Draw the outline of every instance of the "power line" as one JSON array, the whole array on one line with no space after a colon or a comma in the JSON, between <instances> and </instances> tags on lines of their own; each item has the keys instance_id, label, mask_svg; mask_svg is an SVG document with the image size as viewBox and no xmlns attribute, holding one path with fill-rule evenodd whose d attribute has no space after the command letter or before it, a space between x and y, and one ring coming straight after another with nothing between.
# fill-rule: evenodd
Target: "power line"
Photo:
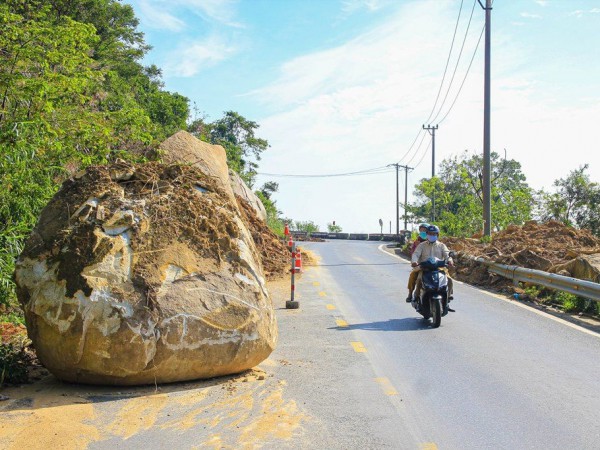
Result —
<instances>
[{"instance_id":1,"label":"power line","mask_svg":"<svg viewBox=\"0 0 600 450\"><path fill-rule=\"evenodd\" d=\"M475 8L476 4L476 0L474 0L473 5L463 40L456 63L454 70L447 89L446 93L442 102L435 116L431 122L435 122L441 111L447 99L451 89L453 81L455 77L462 55L467 38ZM425 121L429 123L429 120Z\"/></svg>"},{"instance_id":2,"label":"power line","mask_svg":"<svg viewBox=\"0 0 600 450\"><path fill-rule=\"evenodd\" d=\"M444 116L440 120L438 123L442 123L446 118L449 114L453 108L460 94L469 73L472 64L477 53L478 48L484 33L485 29L485 25L484 25L480 34L479 39L476 46L472 56L468 67L464 77L457 93L450 107Z\"/></svg>"},{"instance_id":3,"label":"power line","mask_svg":"<svg viewBox=\"0 0 600 450\"><path fill-rule=\"evenodd\" d=\"M460 8L456 22L453 36L448 56L441 83L432 109L428 117L424 122L430 122L431 117L435 110L445 79L446 74L453 50L456 34L460 20L464 0L461 0Z\"/></svg>"},{"instance_id":4,"label":"power line","mask_svg":"<svg viewBox=\"0 0 600 450\"><path fill-rule=\"evenodd\" d=\"M415 151L415 152L408 162L406 163L409 164L410 164L418 153L427 135L427 133L423 133L423 137L422 137L420 142L419 145ZM424 131L422 128L420 131Z\"/></svg>"},{"instance_id":5,"label":"power line","mask_svg":"<svg viewBox=\"0 0 600 450\"><path fill-rule=\"evenodd\" d=\"M352 172L339 173L331 174L281 174L273 173L257 172L257 175L260 175L274 177L301 178L323 178L336 177L349 176L370 175L393 172L394 171L387 166L381 166L375 168Z\"/></svg>"},{"instance_id":6,"label":"power line","mask_svg":"<svg viewBox=\"0 0 600 450\"><path fill-rule=\"evenodd\" d=\"M428 150L431 146L431 142L433 141L430 141L430 142L426 148L426 149L418 163L415 165L414 169L418 168L421 163L424 159L428 152Z\"/></svg>"},{"instance_id":7,"label":"power line","mask_svg":"<svg viewBox=\"0 0 600 450\"><path fill-rule=\"evenodd\" d=\"M419 129L419 131L415 137L411 145L407 151L397 162L398 163L404 159L410 152L414 146L418 138L423 131L422 129ZM418 149L417 150L418 152Z\"/></svg>"},{"instance_id":8,"label":"power line","mask_svg":"<svg viewBox=\"0 0 600 450\"><path fill-rule=\"evenodd\" d=\"M429 122L431 117L435 111L444 82L447 71L453 50L456 35L462 11L463 5L464 0L461 0L459 11L456 22L452 40L447 59L443 75L434 104L430 113L428 117L424 122ZM397 164L406 158L413 148L419 137L424 130L420 129L409 148L406 152L397 162ZM414 157L418 152L418 148L415 152L415 155L409 160L407 164L414 159ZM419 148L423 141L423 138L420 143Z\"/></svg>"}]
</instances>

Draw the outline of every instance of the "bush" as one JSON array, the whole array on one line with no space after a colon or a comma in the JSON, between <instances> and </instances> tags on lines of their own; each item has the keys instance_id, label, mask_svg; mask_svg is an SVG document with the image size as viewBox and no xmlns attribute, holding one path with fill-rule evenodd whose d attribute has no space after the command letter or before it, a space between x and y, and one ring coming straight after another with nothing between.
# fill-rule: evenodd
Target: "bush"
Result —
<instances>
[{"instance_id":1,"label":"bush","mask_svg":"<svg viewBox=\"0 0 600 450\"><path fill-rule=\"evenodd\" d=\"M541 287L533 285L526 287L524 291L527 296L532 299L536 299L539 298L541 293L542 289Z\"/></svg>"},{"instance_id":2,"label":"bush","mask_svg":"<svg viewBox=\"0 0 600 450\"><path fill-rule=\"evenodd\" d=\"M0 388L6 383L17 384L28 382L28 368L32 359L31 355L27 352L26 347L29 342L26 337L20 335L15 337L8 342L0 342Z\"/></svg>"},{"instance_id":3,"label":"bush","mask_svg":"<svg viewBox=\"0 0 600 450\"><path fill-rule=\"evenodd\" d=\"M583 312L586 308L586 299L577 296L566 292L558 291L554 294L554 300L560 304L565 312Z\"/></svg>"}]
</instances>

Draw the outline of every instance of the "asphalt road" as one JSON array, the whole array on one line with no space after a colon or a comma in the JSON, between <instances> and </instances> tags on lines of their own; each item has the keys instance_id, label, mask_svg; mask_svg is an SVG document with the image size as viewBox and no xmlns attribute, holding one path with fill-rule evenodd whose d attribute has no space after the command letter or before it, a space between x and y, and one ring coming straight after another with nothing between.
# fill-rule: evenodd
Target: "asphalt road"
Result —
<instances>
[{"instance_id":1,"label":"asphalt road","mask_svg":"<svg viewBox=\"0 0 600 450\"><path fill-rule=\"evenodd\" d=\"M315 271L321 292L336 311L335 317L348 325L335 328L345 339L364 350L361 354L369 363L373 378L383 380L389 390L398 393L388 397L395 409L395 421L405 436L386 436L385 446L433 445L447 449L565 449L600 448L600 336L577 329L531 309L524 308L463 284L456 283L453 307L458 311L443 318L441 328L431 329L404 299L406 295L406 282L410 267L407 262L380 251L375 243L352 241L332 241L325 243L312 243L305 246L322 257Z\"/></svg>"},{"instance_id":2,"label":"asphalt road","mask_svg":"<svg viewBox=\"0 0 600 450\"><path fill-rule=\"evenodd\" d=\"M279 344L271 356L253 370L239 375L194 382L132 388L82 386L62 383L51 376L30 385L2 390L0 400L0 448L13 449L179 449L202 448L229 449L415 449L598 449L600 440L600 336L549 316L456 282L454 308L458 311L443 318L441 328L431 329L405 301L409 263L380 250L378 243L349 241L304 244L321 258L297 280L296 291L300 309L285 309L290 293L288 281L269 284L279 324Z\"/></svg>"}]
</instances>

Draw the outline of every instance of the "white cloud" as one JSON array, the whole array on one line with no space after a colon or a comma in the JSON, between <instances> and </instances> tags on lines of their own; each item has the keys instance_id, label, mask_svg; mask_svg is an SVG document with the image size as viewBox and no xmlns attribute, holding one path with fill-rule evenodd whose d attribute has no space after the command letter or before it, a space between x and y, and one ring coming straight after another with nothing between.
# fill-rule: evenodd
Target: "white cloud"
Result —
<instances>
[{"instance_id":1,"label":"white cloud","mask_svg":"<svg viewBox=\"0 0 600 450\"><path fill-rule=\"evenodd\" d=\"M232 56L237 51L235 47L225 42L220 38L216 36L211 37L198 41L184 42L175 50L170 54L166 62L164 71L166 77L191 77L197 74L204 69L211 67L220 62Z\"/></svg>"},{"instance_id":2,"label":"white cloud","mask_svg":"<svg viewBox=\"0 0 600 450\"><path fill-rule=\"evenodd\" d=\"M186 19L193 15L201 17L204 21L237 28L244 28L243 24L236 20L238 0L130 0L136 8L136 12L140 13L141 18L145 25L154 28L165 29L173 31L178 31L182 29Z\"/></svg>"},{"instance_id":3,"label":"white cloud","mask_svg":"<svg viewBox=\"0 0 600 450\"><path fill-rule=\"evenodd\" d=\"M534 14L526 12L522 12L521 11L520 16L524 18L536 19L540 19L543 17L537 14Z\"/></svg>"},{"instance_id":4,"label":"white cloud","mask_svg":"<svg viewBox=\"0 0 600 450\"><path fill-rule=\"evenodd\" d=\"M389 4L390 4L390 0L342 0L342 12L349 14L365 9L371 12L376 11L380 9Z\"/></svg>"},{"instance_id":5,"label":"white cloud","mask_svg":"<svg viewBox=\"0 0 600 450\"><path fill-rule=\"evenodd\" d=\"M548 2L547 0L535 0L535 2L539 5L543 7L547 6Z\"/></svg>"},{"instance_id":6,"label":"white cloud","mask_svg":"<svg viewBox=\"0 0 600 450\"><path fill-rule=\"evenodd\" d=\"M250 94L273 113L258 120L261 125L260 135L268 138L272 148L262 156L261 171L269 173L341 173L382 166L397 161L404 155L430 111L438 89L453 30L452 15L456 3L433 1L416 1L407 4L388 18L386 22L340 46L289 60L281 68L281 75L275 82ZM546 89L537 85L540 75L529 62L531 57L523 43L498 31L494 35L492 102L492 150L501 152L506 147L509 157L520 162L529 182L534 188L551 187L552 181L591 160L598 148L585 129L595 129L595 118L600 116L600 99L592 99L584 104L574 98L571 104L559 105ZM348 232L375 232L379 230L378 219L383 218L386 230L395 216L395 172L376 175L315 179L274 179L281 182L276 204L285 214L297 220L313 220L323 228L334 219ZM466 150L480 152L482 147L483 75L481 46L461 95L453 110L436 134L436 162ZM417 154L412 153L400 162L412 167L422 159L422 163L409 175L409 203L412 199L412 186L431 173L431 152L425 150L428 138ZM462 57L468 62L481 29L478 25L472 31ZM600 168L592 164L589 170L593 179L600 178ZM460 65L455 84L462 82L465 66ZM258 178L258 184L274 178L267 176Z\"/></svg>"},{"instance_id":7,"label":"white cloud","mask_svg":"<svg viewBox=\"0 0 600 450\"><path fill-rule=\"evenodd\" d=\"M185 8L202 17L208 21L215 21L228 26L235 27L244 27L241 23L235 20L237 12L238 0L170 0L169 3Z\"/></svg>"},{"instance_id":8,"label":"white cloud","mask_svg":"<svg viewBox=\"0 0 600 450\"><path fill-rule=\"evenodd\" d=\"M182 31L186 26L184 21L172 15L158 5L153 3L151 0L140 0L136 11L139 15L141 20L146 27L157 29L178 32Z\"/></svg>"},{"instance_id":9,"label":"white cloud","mask_svg":"<svg viewBox=\"0 0 600 450\"><path fill-rule=\"evenodd\" d=\"M408 4L382 25L338 47L293 59L283 64L279 80L250 94L279 112L261 120L261 135L267 136L273 148L262 157L261 168L266 173L337 173L381 166L398 160L405 153L419 128L430 112L454 29L447 24L456 4L418 1ZM390 194L396 174L389 174L344 178L288 181L281 183L278 204L290 217L315 220L323 226L335 218L350 231L373 231L380 216L385 222L396 214ZM430 157L424 153L428 141L408 165L414 165L424 156L423 164L411 176L410 185L429 173ZM472 29L463 56L463 63L467 63L472 53L481 29L478 25ZM462 79L466 64L458 72L456 86ZM455 95L451 93L446 109ZM304 216L308 210L312 217Z\"/></svg>"},{"instance_id":10,"label":"white cloud","mask_svg":"<svg viewBox=\"0 0 600 450\"><path fill-rule=\"evenodd\" d=\"M587 14L599 14L600 12L600 8L593 8L589 10L575 10L570 13L569 12L569 16L574 16L578 18L580 18Z\"/></svg>"}]
</instances>

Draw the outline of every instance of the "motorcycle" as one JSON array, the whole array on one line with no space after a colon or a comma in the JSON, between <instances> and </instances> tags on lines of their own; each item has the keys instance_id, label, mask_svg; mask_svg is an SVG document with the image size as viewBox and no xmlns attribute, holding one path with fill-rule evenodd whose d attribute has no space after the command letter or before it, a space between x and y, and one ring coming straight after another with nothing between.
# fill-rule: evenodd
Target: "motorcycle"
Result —
<instances>
[{"instance_id":1,"label":"motorcycle","mask_svg":"<svg viewBox=\"0 0 600 450\"><path fill-rule=\"evenodd\" d=\"M415 309L419 313L427 320L431 318L433 327L436 328L440 326L441 322L441 317L445 316L449 311L448 286L448 279L446 273L440 269L448 266L448 261L435 258L430 258L418 264L422 270L421 287L419 297L414 298L411 304Z\"/></svg>"}]
</instances>

